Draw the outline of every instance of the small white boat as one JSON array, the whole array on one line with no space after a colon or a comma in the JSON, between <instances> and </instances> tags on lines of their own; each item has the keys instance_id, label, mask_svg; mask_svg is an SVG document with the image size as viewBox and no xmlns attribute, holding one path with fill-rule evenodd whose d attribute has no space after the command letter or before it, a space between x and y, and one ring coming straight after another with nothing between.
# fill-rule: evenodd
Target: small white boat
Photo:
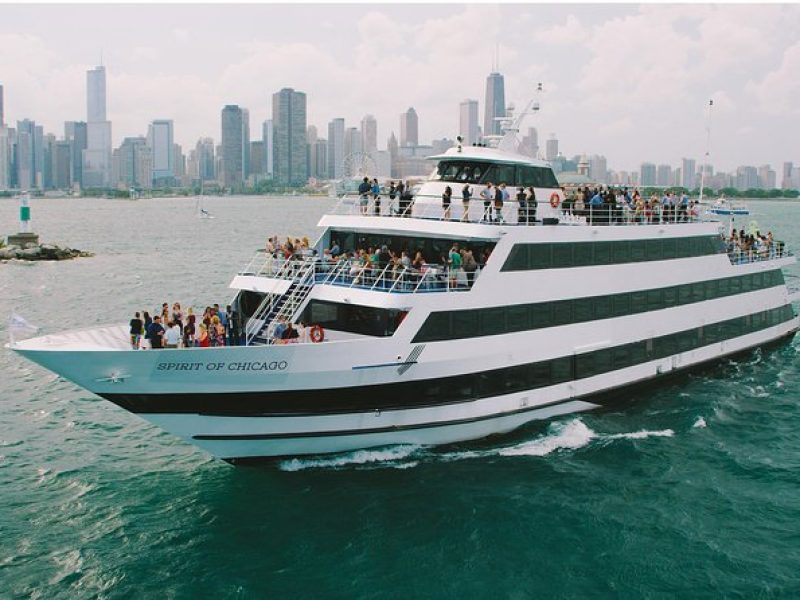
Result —
<instances>
[{"instance_id":1,"label":"small white boat","mask_svg":"<svg viewBox=\"0 0 800 600\"><path fill-rule=\"evenodd\" d=\"M746 204L742 202L736 202L723 197L715 201L709 208L707 212L711 214L722 215L749 215L749 210Z\"/></svg>"}]
</instances>

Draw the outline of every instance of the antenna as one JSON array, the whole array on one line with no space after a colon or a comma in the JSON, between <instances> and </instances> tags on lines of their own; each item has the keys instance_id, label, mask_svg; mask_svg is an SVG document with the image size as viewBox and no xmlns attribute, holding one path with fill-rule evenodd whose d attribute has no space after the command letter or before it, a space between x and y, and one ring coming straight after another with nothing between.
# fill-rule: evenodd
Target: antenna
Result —
<instances>
[{"instance_id":1,"label":"antenna","mask_svg":"<svg viewBox=\"0 0 800 600\"><path fill-rule=\"evenodd\" d=\"M701 168L701 176L699 196L698 202L702 203L704 188L704 179L710 151L710 140L711 130L710 126L711 120L711 109L713 106L713 98L708 102L706 126L706 150L704 156L703 164Z\"/></svg>"}]
</instances>

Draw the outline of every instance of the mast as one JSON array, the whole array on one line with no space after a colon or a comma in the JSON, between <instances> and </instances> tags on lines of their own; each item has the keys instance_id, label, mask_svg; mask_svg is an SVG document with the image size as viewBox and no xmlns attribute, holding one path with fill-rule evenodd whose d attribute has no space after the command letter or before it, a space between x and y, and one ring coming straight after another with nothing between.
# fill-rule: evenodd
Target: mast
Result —
<instances>
[{"instance_id":1,"label":"mast","mask_svg":"<svg viewBox=\"0 0 800 600\"><path fill-rule=\"evenodd\" d=\"M706 142L706 147L703 164L701 168L701 178L699 196L699 202L702 203L704 187L704 179L710 151L710 132L711 108L713 105L713 99L711 99L708 104L706 124L706 131L707 135Z\"/></svg>"}]
</instances>

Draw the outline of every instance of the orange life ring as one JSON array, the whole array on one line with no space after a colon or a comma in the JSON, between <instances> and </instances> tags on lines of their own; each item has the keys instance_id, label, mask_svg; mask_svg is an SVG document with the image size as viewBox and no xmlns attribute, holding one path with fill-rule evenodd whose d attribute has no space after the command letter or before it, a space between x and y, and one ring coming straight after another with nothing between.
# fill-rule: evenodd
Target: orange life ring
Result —
<instances>
[{"instance_id":1,"label":"orange life ring","mask_svg":"<svg viewBox=\"0 0 800 600\"><path fill-rule=\"evenodd\" d=\"M315 325L310 328L309 335L310 338L313 343L319 343L324 341L324 329L319 325Z\"/></svg>"},{"instance_id":2,"label":"orange life ring","mask_svg":"<svg viewBox=\"0 0 800 600\"><path fill-rule=\"evenodd\" d=\"M561 200L559 195L555 192L553 192L550 197L550 204L552 208L558 208L559 205Z\"/></svg>"}]
</instances>

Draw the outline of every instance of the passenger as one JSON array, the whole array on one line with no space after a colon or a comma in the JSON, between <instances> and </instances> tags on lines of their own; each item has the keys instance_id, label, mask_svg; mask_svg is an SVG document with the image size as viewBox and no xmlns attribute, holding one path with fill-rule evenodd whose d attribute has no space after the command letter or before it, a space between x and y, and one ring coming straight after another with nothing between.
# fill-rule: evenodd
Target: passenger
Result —
<instances>
[{"instance_id":1,"label":"passenger","mask_svg":"<svg viewBox=\"0 0 800 600\"><path fill-rule=\"evenodd\" d=\"M164 347L167 349L175 349L177 348L181 338L181 331L177 323L171 321L167 323L167 328L164 337Z\"/></svg>"},{"instance_id":2,"label":"passenger","mask_svg":"<svg viewBox=\"0 0 800 600\"><path fill-rule=\"evenodd\" d=\"M586 208L585 200L586 196L583 188L579 187L577 191L575 201L573 205L573 214L577 216L584 216ZM532 192L533 188L532 187L528 189ZM535 222L535 215L534 220Z\"/></svg>"},{"instance_id":3,"label":"passenger","mask_svg":"<svg viewBox=\"0 0 800 600\"><path fill-rule=\"evenodd\" d=\"M448 260L449 274L449 285L450 289L455 289L459 284L459 277L463 273L462 268L462 258L459 249L459 243L454 243L449 252Z\"/></svg>"},{"instance_id":4,"label":"passenger","mask_svg":"<svg viewBox=\"0 0 800 600\"><path fill-rule=\"evenodd\" d=\"M280 317L277 324L274 329L273 334L273 339L278 340L282 339L283 334L287 327L286 321L285 317Z\"/></svg>"},{"instance_id":5,"label":"passenger","mask_svg":"<svg viewBox=\"0 0 800 600\"><path fill-rule=\"evenodd\" d=\"M214 315L211 319L211 322L208 328L208 334L211 346L213 347L224 346L224 335L222 343L220 343L220 331L221 323L218 315Z\"/></svg>"},{"instance_id":6,"label":"passenger","mask_svg":"<svg viewBox=\"0 0 800 600\"><path fill-rule=\"evenodd\" d=\"M402 181L399 181L397 186L396 191L398 198L398 207L396 213L399 216L403 216L402 211L403 198L405 187Z\"/></svg>"},{"instance_id":7,"label":"passenger","mask_svg":"<svg viewBox=\"0 0 800 600\"><path fill-rule=\"evenodd\" d=\"M180 303L173 303L172 312L172 322L178 325L179 329L183 329L183 314Z\"/></svg>"},{"instance_id":8,"label":"passenger","mask_svg":"<svg viewBox=\"0 0 800 600\"><path fill-rule=\"evenodd\" d=\"M139 312L136 312L133 319L130 322L130 336L131 348L134 350L139 350L140 348L141 341L144 325Z\"/></svg>"},{"instance_id":9,"label":"passenger","mask_svg":"<svg viewBox=\"0 0 800 600\"><path fill-rule=\"evenodd\" d=\"M167 302L162 303L162 304L160 316L161 320L162 323L166 323L169 319L169 306Z\"/></svg>"},{"instance_id":10,"label":"passenger","mask_svg":"<svg viewBox=\"0 0 800 600\"><path fill-rule=\"evenodd\" d=\"M286 343L293 343L298 339L299 335L298 331L294 328L292 322L288 322L286 325L286 329L282 332L281 339Z\"/></svg>"},{"instance_id":11,"label":"passenger","mask_svg":"<svg viewBox=\"0 0 800 600\"><path fill-rule=\"evenodd\" d=\"M390 201L389 206L389 215L393 214L395 210L394 205L394 201L397 196L398 189L393 181L391 181L390 186L388 192L388 196Z\"/></svg>"},{"instance_id":12,"label":"passenger","mask_svg":"<svg viewBox=\"0 0 800 600\"><path fill-rule=\"evenodd\" d=\"M197 339L197 346L203 348L207 348L210 346L210 342L207 324L201 323L199 327L199 333Z\"/></svg>"},{"instance_id":13,"label":"passenger","mask_svg":"<svg viewBox=\"0 0 800 600\"><path fill-rule=\"evenodd\" d=\"M526 194L523 187L518 187L516 195L516 200L518 204L518 224L527 224L527 209Z\"/></svg>"},{"instance_id":14,"label":"passenger","mask_svg":"<svg viewBox=\"0 0 800 600\"><path fill-rule=\"evenodd\" d=\"M407 181L404 186L403 191L400 196L400 204L401 216L406 217L410 217L412 212L413 200L413 194L410 186Z\"/></svg>"},{"instance_id":15,"label":"passenger","mask_svg":"<svg viewBox=\"0 0 800 600\"><path fill-rule=\"evenodd\" d=\"M480 222L492 222L492 217L491 208L494 197L494 191L492 182L488 182L486 188L479 193L483 201L484 211Z\"/></svg>"},{"instance_id":16,"label":"passenger","mask_svg":"<svg viewBox=\"0 0 800 600\"><path fill-rule=\"evenodd\" d=\"M161 349L163 346L163 337L165 333L164 327L161 324L161 317L157 314L153 320L148 331L150 343L152 349Z\"/></svg>"},{"instance_id":17,"label":"passenger","mask_svg":"<svg viewBox=\"0 0 800 600\"><path fill-rule=\"evenodd\" d=\"M196 324L196 318L194 314L189 314L187 317L187 321L183 329L183 343L185 348L189 348L194 347L195 343Z\"/></svg>"},{"instance_id":18,"label":"passenger","mask_svg":"<svg viewBox=\"0 0 800 600\"><path fill-rule=\"evenodd\" d=\"M358 191L360 198L359 203L360 207L360 211L362 215L366 215L368 210L369 197L369 193L371 188L368 177L364 177L360 185L359 183Z\"/></svg>"},{"instance_id":19,"label":"passenger","mask_svg":"<svg viewBox=\"0 0 800 600\"><path fill-rule=\"evenodd\" d=\"M509 198L509 193L507 192L505 183L502 183L495 188L494 206L495 212L495 222L504 224L503 211L504 202Z\"/></svg>"},{"instance_id":20,"label":"passenger","mask_svg":"<svg viewBox=\"0 0 800 600\"><path fill-rule=\"evenodd\" d=\"M680 201L678 215L678 220L683 221L689 221L689 199L688 194L684 191L681 196Z\"/></svg>"},{"instance_id":21,"label":"passenger","mask_svg":"<svg viewBox=\"0 0 800 600\"><path fill-rule=\"evenodd\" d=\"M450 186L446 186L446 187L442 196L443 220L450 221L451 207L452 190Z\"/></svg>"},{"instance_id":22,"label":"passenger","mask_svg":"<svg viewBox=\"0 0 800 600\"><path fill-rule=\"evenodd\" d=\"M381 190L377 179L373 179L371 190L373 198L374 204L374 213L376 216L380 216L380 194Z\"/></svg>"},{"instance_id":23,"label":"passenger","mask_svg":"<svg viewBox=\"0 0 800 600\"><path fill-rule=\"evenodd\" d=\"M462 190L462 200L463 210L462 221L467 222L469 221L469 212L470 202L472 194L469 184L465 184Z\"/></svg>"},{"instance_id":24,"label":"passenger","mask_svg":"<svg viewBox=\"0 0 800 600\"><path fill-rule=\"evenodd\" d=\"M462 257L462 263L466 278L467 286L471 288L474 282L478 266L471 249L465 248L461 251Z\"/></svg>"}]
</instances>

